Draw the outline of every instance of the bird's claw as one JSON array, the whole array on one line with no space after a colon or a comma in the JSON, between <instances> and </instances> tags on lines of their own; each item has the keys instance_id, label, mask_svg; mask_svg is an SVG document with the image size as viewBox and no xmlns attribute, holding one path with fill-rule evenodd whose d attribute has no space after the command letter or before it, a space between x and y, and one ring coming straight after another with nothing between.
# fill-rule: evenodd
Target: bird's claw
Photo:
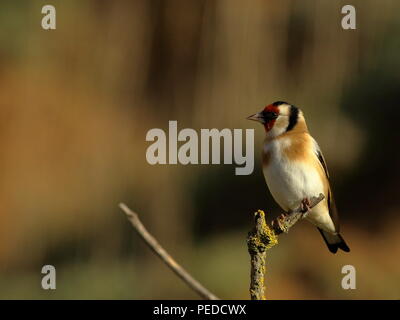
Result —
<instances>
[{"instance_id":1,"label":"bird's claw","mask_svg":"<svg viewBox=\"0 0 400 320\"><path fill-rule=\"evenodd\" d=\"M288 215L287 213L284 213L280 214L277 218L273 220L271 224L273 225L271 226L275 226L276 222L277 223L279 227L285 219L286 219Z\"/></svg>"},{"instance_id":2,"label":"bird's claw","mask_svg":"<svg viewBox=\"0 0 400 320\"><path fill-rule=\"evenodd\" d=\"M301 202L300 208L301 206L301 212L304 218L308 212L309 212L311 208L310 207L311 204L309 199L308 198L304 198Z\"/></svg>"}]
</instances>

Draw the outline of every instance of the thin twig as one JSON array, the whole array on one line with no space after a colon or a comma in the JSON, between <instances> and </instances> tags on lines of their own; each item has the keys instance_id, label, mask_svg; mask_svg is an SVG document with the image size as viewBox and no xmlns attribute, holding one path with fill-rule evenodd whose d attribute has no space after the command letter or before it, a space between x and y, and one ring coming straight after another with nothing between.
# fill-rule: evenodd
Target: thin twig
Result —
<instances>
[{"instance_id":1,"label":"thin twig","mask_svg":"<svg viewBox=\"0 0 400 320\"><path fill-rule=\"evenodd\" d=\"M251 232L249 232L247 239L248 250L250 255L251 264L250 287L250 295L252 300L265 300L265 295L264 282L266 263L266 250L267 250L278 243L278 235L282 233L287 233L291 227L307 214L310 209L311 209L324 199L324 195L322 193L317 197L310 198L310 203L306 212L302 206L286 214L283 214L273 221L271 227L266 223L265 214L262 210L258 210L255 214L255 226Z\"/></svg>"},{"instance_id":2,"label":"thin twig","mask_svg":"<svg viewBox=\"0 0 400 320\"><path fill-rule=\"evenodd\" d=\"M214 295L189 274L184 268L179 265L147 230L139 219L138 215L123 203L120 203L119 206L127 216L133 227L144 241L151 249L156 255L158 255L163 262L180 278L192 289L197 293L204 299L209 300L219 300L219 298Z\"/></svg>"}]
</instances>

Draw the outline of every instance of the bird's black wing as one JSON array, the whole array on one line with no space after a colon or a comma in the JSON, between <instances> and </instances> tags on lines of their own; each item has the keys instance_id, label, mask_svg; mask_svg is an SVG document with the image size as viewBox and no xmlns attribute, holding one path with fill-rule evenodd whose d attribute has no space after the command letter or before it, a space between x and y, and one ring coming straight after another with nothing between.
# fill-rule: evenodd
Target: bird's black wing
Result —
<instances>
[{"instance_id":1,"label":"bird's black wing","mask_svg":"<svg viewBox=\"0 0 400 320\"><path fill-rule=\"evenodd\" d=\"M328 195L324 195L327 197L327 200L329 211L330 216L335 226L337 232L339 232L339 219L337 210L333 195L331 189L329 185ZM319 161L319 162L324 170L325 173L329 184L329 174L325 159L321 150L318 144L315 140L313 140L314 144L314 150L315 154Z\"/></svg>"},{"instance_id":2,"label":"bird's black wing","mask_svg":"<svg viewBox=\"0 0 400 320\"><path fill-rule=\"evenodd\" d=\"M317 157L324 170L327 177L329 180L329 174L328 169L326 164L325 159L320 148L319 147L317 143L316 146L317 147L315 151Z\"/></svg>"}]
</instances>

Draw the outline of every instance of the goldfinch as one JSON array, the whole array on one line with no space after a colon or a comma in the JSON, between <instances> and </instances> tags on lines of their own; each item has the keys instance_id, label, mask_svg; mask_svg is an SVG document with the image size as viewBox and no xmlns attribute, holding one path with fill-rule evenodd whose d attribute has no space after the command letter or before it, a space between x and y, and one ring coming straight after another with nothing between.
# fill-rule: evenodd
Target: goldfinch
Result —
<instances>
[{"instance_id":1,"label":"goldfinch","mask_svg":"<svg viewBox=\"0 0 400 320\"><path fill-rule=\"evenodd\" d=\"M263 124L266 132L266 137L263 145L262 156L262 163L263 173L270 192L275 200L284 211L294 210L300 206L308 206L310 198L316 197L321 193L326 197L314 207L305 215L305 219L315 225L320 232L330 252L336 253L339 248L346 252L351 251L339 233L339 224L337 212L329 182L329 175L325 160L316 141L309 133L303 113L299 108L282 101L278 101L265 107L262 111L251 116L246 119L258 121Z\"/></svg>"}]
</instances>

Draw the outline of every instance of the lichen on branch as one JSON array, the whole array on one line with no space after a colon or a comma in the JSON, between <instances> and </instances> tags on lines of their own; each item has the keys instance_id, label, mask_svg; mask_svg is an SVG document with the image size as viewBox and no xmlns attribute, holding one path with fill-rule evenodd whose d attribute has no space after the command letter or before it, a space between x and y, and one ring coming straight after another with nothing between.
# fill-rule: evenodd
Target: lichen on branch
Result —
<instances>
[{"instance_id":1,"label":"lichen on branch","mask_svg":"<svg viewBox=\"0 0 400 320\"><path fill-rule=\"evenodd\" d=\"M288 233L289 229L302 218L305 217L309 210L311 209L324 199L324 195L322 193L317 197L310 198L309 206L305 209L301 206L295 210L281 215L271 223L271 227L266 223L265 214L263 210L258 210L255 214L255 225L252 231L249 232L247 239L247 244L251 262L250 296L252 300L266 300L265 296L264 279L266 267L266 251L278 243L278 235L282 233Z\"/></svg>"},{"instance_id":2,"label":"lichen on branch","mask_svg":"<svg viewBox=\"0 0 400 320\"><path fill-rule=\"evenodd\" d=\"M264 289L264 277L266 265L266 250L267 250L278 243L277 235L275 233L267 224L265 218L265 214L262 210L258 210L255 214L255 226L251 232L249 232L247 239L248 250L251 258L251 275L250 294L252 300L265 300Z\"/></svg>"}]
</instances>

